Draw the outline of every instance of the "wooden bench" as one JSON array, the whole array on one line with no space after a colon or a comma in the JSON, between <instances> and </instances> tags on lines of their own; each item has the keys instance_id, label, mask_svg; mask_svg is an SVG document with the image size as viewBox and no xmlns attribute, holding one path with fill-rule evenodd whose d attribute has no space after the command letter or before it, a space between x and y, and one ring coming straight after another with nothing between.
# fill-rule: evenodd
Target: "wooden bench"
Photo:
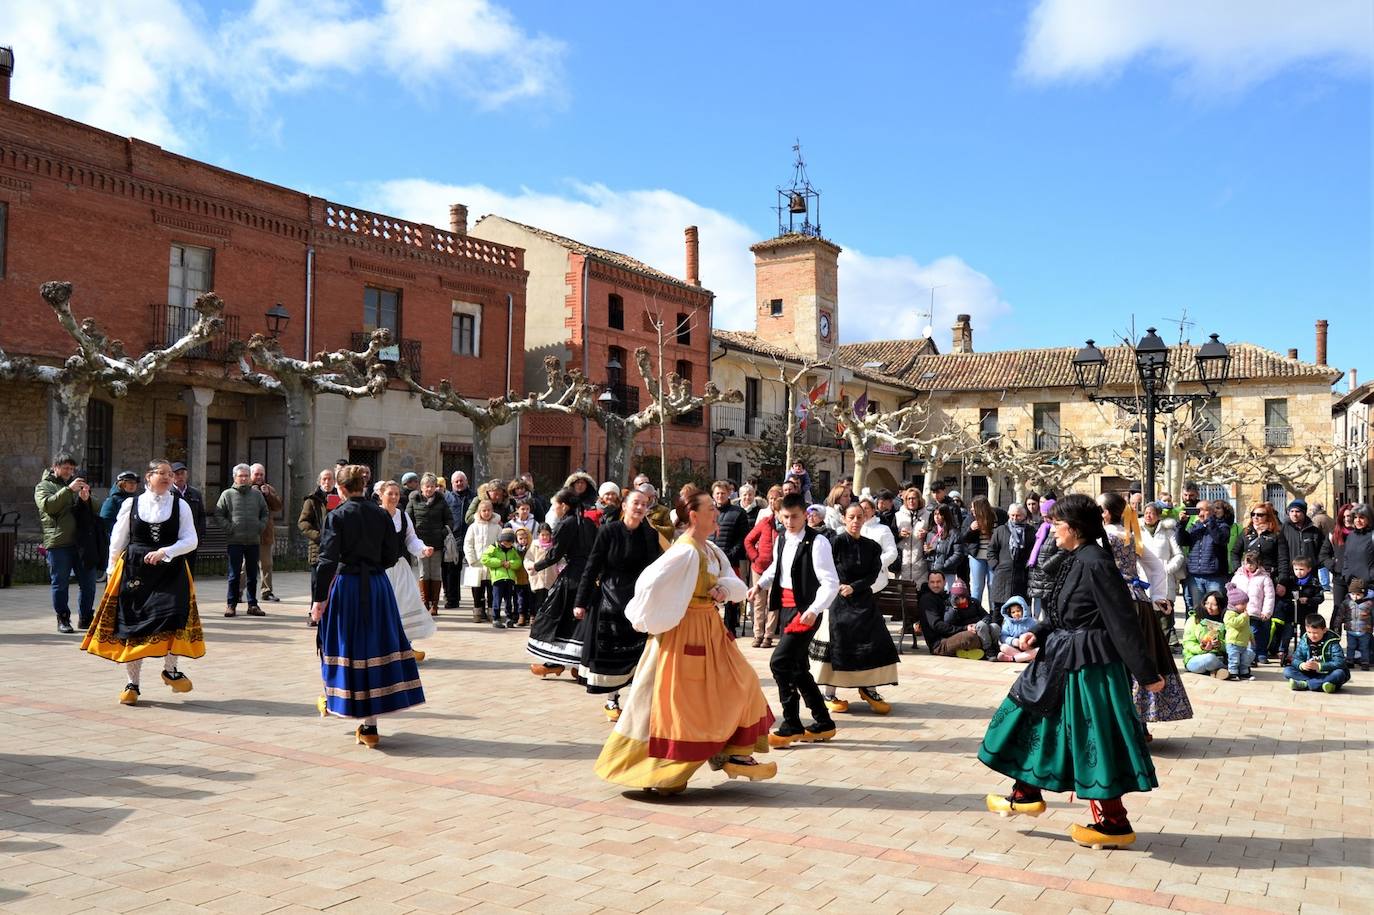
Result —
<instances>
[{"instance_id":1,"label":"wooden bench","mask_svg":"<svg viewBox=\"0 0 1374 915\"><path fill-rule=\"evenodd\" d=\"M913 639L913 650L916 646L916 635L919 631L919 624L916 611L916 600L917 590L916 585L893 578L876 596L878 609L884 615L902 624L897 645L898 654L902 653L902 647L906 633L911 632Z\"/></svg>"}]
</instances>

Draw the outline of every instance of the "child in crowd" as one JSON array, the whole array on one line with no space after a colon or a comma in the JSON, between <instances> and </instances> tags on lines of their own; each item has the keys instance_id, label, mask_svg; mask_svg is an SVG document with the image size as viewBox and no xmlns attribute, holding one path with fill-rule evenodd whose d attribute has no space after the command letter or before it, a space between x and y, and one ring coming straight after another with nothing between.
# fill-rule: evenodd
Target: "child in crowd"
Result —
<instances>
[{"instance_id":1,"label":"child in crowd","mask_svg":"<svg viewBox=\"0 0 1374 915\"><path fill-rule=\"evenodd\" d=\"M968 585L957 577L949 587L950 602L943 621L951 627L968 630L977 634L983 645L983 658L995 656L998 650L1001 628L983 608L979 601L971 597ZM960 657L966 656L961 652Z\"/></svg>"},{"instance_id":2,"label":"child in crowd","mask_svg":"<svg viewBox=\"0 0 1374 915\"><path fill-rule=\"evenodd\" d=\"M1226 642L1225 615L1228 601L1225 593L1213 590L1207 593L1203 600L1202 607L1196 614L1189 614L1185 625L1182 643L1185 669L1194 673L1213 676L1224 681L1229 678Z\"/></svg>"},{"instance_id":3,"label":"child in crowd","mask_svg":"<svg viewBox=\"0 0 1374 915\"><path fill-rule=\"evenodd\" d=\"M1255 635L1251 625L1253 619L1248 612L1249 597L1245 591L1232 582L1226 586L1227 609L1223 617L1223 626L1225 630L1225 645L1229 678L1252 680L1251 666L1256 654L1250 647Z\"/></svg>"},{"instance_id":4,"label":"child in crowd","mask_svg":"<svg viewBox=\"0 0 1374 915\"><path fill-rule=\"evenodd\" d=\"M1370 590L1365 579L1354 577L1349 580L1347 596L1333 614L1330 628L1338 636L1343 629L1347 638L1346 648L1348 659L1352 664L1358 659L1362 670L1369 671L1371 666L1371 633L1374 629L1374 590Z\"/></svg>"},{"instance_id":5,"label":"child in crowd","mask_svg":"<svg viewBox=\"0 0 1374 915\"><path fill-rule=\"evenodd\" d=\"M1313 574L1313 561L1307 556L1298 556L1291 564L1296 582L1290 595L1292 601L1281 600L1277 602L1274 630L1271 647L1281 663L1287 665L1296 621L1318 612L1326 594L1318 575ZM1333 622L1332 628L1339 631Z\"/></svg>"},{"instance_id":6,"label":"child in crowd","mask_svg":"<svg viewBox=\"0 0 1374 915\"><path fill-rule=\"evenodd\" d=\"M516 548L522 558L516 570L515 586L516 594L516 605L518 612L517 627L523 627L529 625L529 610L531 599L530 576L524 564L524 559L533 541L531 531L528 527L517 527L515 531L516 535Z\"/></svg>"},{"instance_id":7,"label":"child in crowd","mask_svg":"<svg viewBox=\"0 0 1374 915\"><path fill-rule=\"evenodd\" d=\"M997 661L1026 663L1033 659L1038 651L1037 647L1024 652L1016 646L1017 640L1032 628L1035 622L1031 615L1026 601L1020 596L1014 596L1005 602L1002 608L1002 621L1000 629L1000 651L997 657Z\"/></svg>"},{"instance_id":8,"label":"child in crowd","mask_svg":"<svg viewBox=\"0 0 1374 915\"><path fill-rule=\"evenodd\" d=\"M1258 665L1267 663L1267 647L1269 643L1271 623L1274 613L1276 593L1272 578L1262 564L1262 558L1259 551L1253 549L1245 551L1242 564L1233 577L1231 583L1243 591L1247 598L1249 621L1252 632L1251 641ZM1228 592L1228 605L1234 606L1230 601Z\"/></svg>"},{"instance_id":9,"label":"child in crowd","mask_svg":"<svg viewBox=\"0 0 1374 915\"><path fill-rule=\"evenodd\" d=\"M1327 628L1324 618L1317 613L1305 618L1305 635L1298 638L1290 665L1284 668L1284 676L1289 680L1291 689L1295 691L1321 691L1334 694L1349 678L1345 657L1340 645L1339 635Z\"/></svg>"},{"instance_id":10,"label":"child in crowd","mask_svg":"<svg viewBox=\"0 0 1374 915\"><path fill-rule=\"evenodd\" d=\"M532 515L532 506L529 499L525 498L516 503L513 517L509 520L509 526L514 530L526 529L532 538L539 523Z\"/></svg>"},{"instance_id":11,"label":"child in crowd","mask_svg":"<svg viewBox=\"0 0 1374 915\"><path fill-rule=\"evenodd\" d=\"M544 602L549 588L556 579L559 569L557 565L538 571L533 570L533 566L546 557L554 545L550 524L539 524L537 538L525 553L524 565L528 575L528 581L531 592L527 613L528 619L532 621Z\"/></svg>"},{"instance_id":12,"label":"child in crowd","mask_svg":"<svg viewBox=\"0 0 1374 915\"><path fill-rule=\"evenodd\" d=\"M806 503L810 503L812 499L811 478L803 462L798 459L792 462L789 478L795 479Z\"/></svg>"},{"instance_id":13,"label":"child in crowd","mask_svg":"<svg viewBox=\"0 0 1374 915\"><path fill-rule=\"evenodd\" d=\"M515 546L516 534L511 528L505 528L498 535L497 542L489 547L482 556L482 562L489 571L493 589L492 626L499 629L513 628L517 621L515 590L516 569L523 564L523 560ZM502 619L501 609L506 607L506 620Z\"/></svg>"}]
</instances>

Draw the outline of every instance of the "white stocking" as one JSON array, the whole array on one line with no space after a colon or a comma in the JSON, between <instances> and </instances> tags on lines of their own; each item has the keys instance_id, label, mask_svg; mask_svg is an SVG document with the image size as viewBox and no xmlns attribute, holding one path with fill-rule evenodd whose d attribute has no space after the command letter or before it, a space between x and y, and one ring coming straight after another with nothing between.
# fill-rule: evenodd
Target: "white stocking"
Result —
<instances>
[{"instance_id":1,"label":"white stocking","mask_svg":"<svg viewBox=\"0 0 1374 915\"><path fill-rule=\"evenodd\" d=\"M169 654L164 657L164 670L169 673L177 671L177 661L176 656Z\"/></svg>"},{"instance_id":2,"label":"white stocking","mask_svg":"<svg viewBox=\"0 0 1374 915\"><path fill-rule=\"evenodd\" d=\"M125 663L125 666L128 677L128 682L138 686L140 683L141 669L143 662L142 658Z\"/></svg>"},{"instance_id":3,"label":"white stocking","mask_svg":"<svg viewBox=\"0 0 1374 915\"><path fill-rule=\"evenodd\" d=\"M376 727L377 723L377 720L375 716L371 716L363 719L363 726Z\"/></svg>"}]
</instances>

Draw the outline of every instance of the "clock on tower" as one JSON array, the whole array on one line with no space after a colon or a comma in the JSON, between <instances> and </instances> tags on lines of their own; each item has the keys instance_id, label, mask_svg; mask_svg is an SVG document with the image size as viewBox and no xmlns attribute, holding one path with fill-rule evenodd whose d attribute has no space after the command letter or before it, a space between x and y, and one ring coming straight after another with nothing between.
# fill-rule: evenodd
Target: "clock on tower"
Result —
<instances>
[{"instance_id":1,"label":"clock on tower","mask_svg":"<svg viewBox=\"0 0 1374 915\"><path fill-rule=\"evenodd\" d=\"M827 342L831 342L832 334L832 321L831 314L826 311L821 311L819 316L818 327L821 339Z\"/></svg>"}]
</instances>

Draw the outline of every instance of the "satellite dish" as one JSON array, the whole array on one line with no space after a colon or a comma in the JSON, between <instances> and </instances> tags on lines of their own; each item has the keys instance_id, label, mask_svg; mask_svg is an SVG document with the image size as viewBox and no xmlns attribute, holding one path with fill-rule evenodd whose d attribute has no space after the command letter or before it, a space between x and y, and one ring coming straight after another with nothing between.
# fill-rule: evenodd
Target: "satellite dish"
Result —
<instances>
[{"instance_id":1,"label":"satellite dish","mask_svg":"<svg viewBox=\"0 0 1374 915\"><path fill-rule=\"evenodd\" d=\"M923 328L922 333L924 338L929 339L933 336L933 328L931 325L927 325Z\"/></svg>"}]
</instances>

